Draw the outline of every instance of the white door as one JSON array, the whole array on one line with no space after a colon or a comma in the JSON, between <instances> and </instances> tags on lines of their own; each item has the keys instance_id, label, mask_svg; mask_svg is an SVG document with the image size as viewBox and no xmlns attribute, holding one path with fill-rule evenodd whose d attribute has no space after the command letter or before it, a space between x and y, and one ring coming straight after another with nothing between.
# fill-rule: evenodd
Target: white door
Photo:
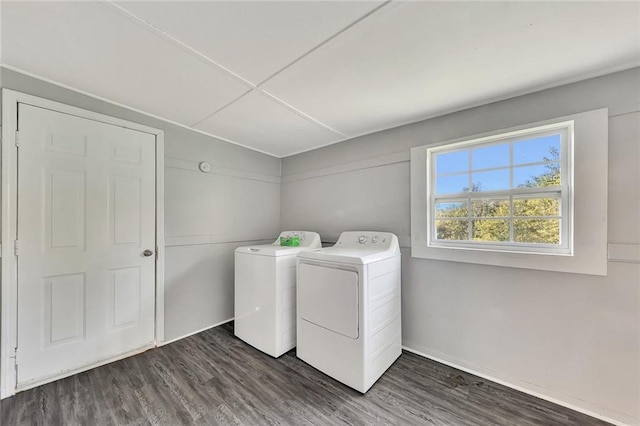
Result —
<instances>
[{"instance_id":1,"label":"white door","mask_svg":"<svg viewBox=\"0 0 640 426\"><path fill-rule=\"evenodd\" d=\"M19 103L18 194L17 237L19 245L18 268L17 380L19 389L55 379L69 373L154 344L155 276L155 136L95 121Z\"/></svg>"}]
</instances>

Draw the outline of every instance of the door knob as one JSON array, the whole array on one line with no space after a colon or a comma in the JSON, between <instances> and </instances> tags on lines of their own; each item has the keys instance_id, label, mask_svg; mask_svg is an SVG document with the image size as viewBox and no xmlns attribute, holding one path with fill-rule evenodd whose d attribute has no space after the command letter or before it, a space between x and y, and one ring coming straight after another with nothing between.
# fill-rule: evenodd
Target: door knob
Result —
<instances>
[{"instance_id":1,"label":"door knob","mask_svg":"<svg viewBox=\"0 0 640 426\"><path fill-rule=\"evenodd\" d=\"M145 249L147 250L144 250L143 255L146 257L152 256L153 255L153 251L149 249Z\"/></svg>"}]
</instances>

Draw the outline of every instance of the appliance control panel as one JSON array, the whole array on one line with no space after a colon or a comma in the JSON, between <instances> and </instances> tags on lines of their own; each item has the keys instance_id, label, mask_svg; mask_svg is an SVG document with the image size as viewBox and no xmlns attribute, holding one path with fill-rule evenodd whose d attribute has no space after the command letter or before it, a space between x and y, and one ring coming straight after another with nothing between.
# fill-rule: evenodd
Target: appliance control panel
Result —
<instances>
[{"instance_id":1,"label":"appliance control panel","mask_svg":"<svg viewBox=\"0 0 640 426\"><path fill-rule=\"evenodd\" d=\"M383 250L396 249L398 246L398 242L397 238L394 234L386 232L364 231L350 231L346 232L343 232L334 247L368 249Z\"/></svg>"}]
</instances>

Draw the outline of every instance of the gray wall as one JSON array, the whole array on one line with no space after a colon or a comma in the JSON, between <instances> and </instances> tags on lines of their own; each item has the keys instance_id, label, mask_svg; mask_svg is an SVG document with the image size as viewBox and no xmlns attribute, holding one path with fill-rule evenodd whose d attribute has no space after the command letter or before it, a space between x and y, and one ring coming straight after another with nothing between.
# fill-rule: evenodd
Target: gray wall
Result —
<instances>
[{"instance_id":1,"label":"gray wall","mask_svg":"<svg viewBox=\"0 0 640 426\"><path fill-rule=\"evenodd\" d=\"M233 250L238 246L275 238L279 233L280 159L259 153L89 97L7 69L1 69L1 87L14 90L161 129L165 132L165 233L166 237L165 292L165 341L172 340L233 318ZM213 166L213 173L204 174L197 170L200 161L209 161Z\"/></svg>"},{"instance_id":2,"label":"gray wall","mask_svg":"<svg viewBox=\"0 0 640 426\"><path fill-rule=\"evenodd\" d=\"M325 241L334 241L340 232L348 230L376 230L396 232L403 246L403 344L413 350L580 409L632 424L638 424L640 341L640 264L609 261L607 277L535 271L411 258L409 246L410 224L410 200L409 149L413 147L605 107L613 108L609 123L608 242L628 244L617 248L640 249L640 68L629 70L480 107L381 132L283 159L281 197L281 226L285 229L308 229L318 231Z\"/></svg>"},{"instance_id":3,"label":"gray wall","mask_svg":"<svg viewBox=\"0 0 640 426\"><path fill-rule=\"evenodd\" d=\"M410 233L409 190L409 148L430 143L604 107L618 111L610 120L609 163L609 243L623 243L632 248L639 248L640 174L640 68L468 110L375 134L282 160L282 183L280 187L280 160L260 154L4 69L0 72L1 86L165 130L166 171L166 340L174 339L229 319L233 316L233 249L237 246L275 238L280 228L317 230L329 242L346 230L369 229L395 232L406 247ZM640 264L610 261L608 277L566 274L412 259L407 248L403 248L403 343L409 348L570 405L628 423L638 423L638 392ZM215 173L203 174L196 171L198 161L212 162ZM625 114L619 107L632 106Z\"/></svg>"}]
</instances>

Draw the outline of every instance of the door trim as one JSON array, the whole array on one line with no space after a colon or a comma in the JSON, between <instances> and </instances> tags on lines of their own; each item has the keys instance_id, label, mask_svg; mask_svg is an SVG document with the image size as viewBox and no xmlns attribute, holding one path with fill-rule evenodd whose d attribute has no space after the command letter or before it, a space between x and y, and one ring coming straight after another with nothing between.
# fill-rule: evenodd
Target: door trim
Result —
<instances>
[{"instance_id":1,"label":"door trim","mask_svg":"<svg viewBox=\"0 0 640 426\"><path fill-rule=\"evenodd\" d=\"M113 117L11 90L2 88L2 138L0 163L1 167L1 228L0 232L1 240L0 256L1 270L0 276L1 288L0 369L0 398L6 398L16 393L16 355L15 350L17 343L17 261L14 251L14 243L17 231L17 167L16 130L18 118L18 103L25 104L150 134L155 136L156 144L155 174L156 216L156 236L155 305L155 346L164 343L164 269L165 257L164 224L164 131ZM103 364L116 360L112 359L101 362ZM60 376L69 376L68 372Z\"/></svg>"}]
</instances>

